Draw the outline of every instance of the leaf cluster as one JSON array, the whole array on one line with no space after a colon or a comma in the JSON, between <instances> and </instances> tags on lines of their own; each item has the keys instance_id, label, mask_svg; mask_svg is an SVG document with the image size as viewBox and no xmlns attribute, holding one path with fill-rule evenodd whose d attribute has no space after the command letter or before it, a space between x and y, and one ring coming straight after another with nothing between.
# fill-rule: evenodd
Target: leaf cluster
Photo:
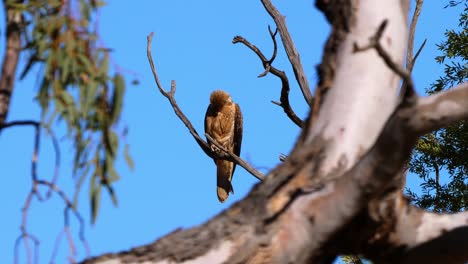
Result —
<instances>
[{"instance_id":1,"label":"leaf cluster","mask_svg":"<svg viewBox=\"0 0 468 264\"><path fill-rule=\"evenodd\" d=\"M411 172L415 173L423 179L422 188L422 194L418 195L412 191L408 191L414 202L419 206L439 212L453 212L466 210L468 206L468 121L463 121L425 136L420 139L415 149L409 168ZM442 54L434 59L444 67L444 75L438 78L426 92L432 94L452 87L460 83L468 81L468 4L465 3L459 18L458 29L445 30L445 40L436 46ZM450 1L449 6L456 6L461 4L455 1Z\"/></svg>"},{"instance_id":2,"label":"leaf cluster","mask_svg":"<svg viewBox=\"0 0 468 264\"><path fill-rule=\"evenodd\" d=\"M22 12L26 22L22 34L24 41L23 53L27 55L27 62L19 78L23 78L32 72L33 67L39 67L38 76L38 89L36 99L42 109L42 123L49 130L57 122L63 121L67 128L67 137L73 142L74 150L73 174L76 180L76 192L74 202L75 207L82 185L89 176L90 188L91 216L93 223L97 217L102 187L107 190L114 204L118 202L112 186L120 177L115 168L115 163L121 142L126 133L126 128L119 127L126 85L123 74L113 72L110 61L110 49L100 45L96 15L103 2L98 0L61 1L57 0L31 0L29 1L7 1L8 6ZM127 144L123 149L129 167L134 165L128 152L129 148Z\"/></svg>"}]
</instances>

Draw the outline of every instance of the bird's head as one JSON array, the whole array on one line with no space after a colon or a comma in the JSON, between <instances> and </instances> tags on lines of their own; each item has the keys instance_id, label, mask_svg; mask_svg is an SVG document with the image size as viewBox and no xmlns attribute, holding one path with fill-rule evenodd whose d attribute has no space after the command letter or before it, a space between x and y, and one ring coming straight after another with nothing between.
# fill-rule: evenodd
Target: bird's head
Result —
<instances>
[{"instance_id":1,"label":"bird's head","mask_svg":"<svg viewBox=\"0 0 468 264\"><path fill-rule=\"evenodd\" d=\"M210 99L210 103L213 107L218 108L222 107L223 106L228 103L232 102L231 96L226 92L221 90L216 90L211 93Z\"/></svg>"}]
</instances>

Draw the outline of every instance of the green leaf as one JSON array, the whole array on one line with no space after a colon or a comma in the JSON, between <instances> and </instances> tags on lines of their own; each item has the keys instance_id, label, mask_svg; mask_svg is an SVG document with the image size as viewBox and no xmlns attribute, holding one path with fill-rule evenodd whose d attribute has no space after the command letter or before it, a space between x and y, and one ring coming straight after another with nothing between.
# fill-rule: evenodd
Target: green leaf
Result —
<instances>
[{"instance_id":1,"label":"green leaf","mask_svg":"<svg viewBox=\"0 0 468 264\"><path fill-rule=\"evenodd\" d=\"M91 167L91 164L89 163L93 162L91 160L88 164L84 165L84 167L82 171L81 170L81 174L78 179L78 180L75 185L75 192L73 200L73 204L74 208L77 208L78 206L78 200L81 188L84 181L88 175L89 172Z\"/></svg>"},{"instance_id":2,"label":"green leaf","mask_svg":"<svg viewBox=\"0 0 468 264\"><path fill-rule=\"evenodd\" d=\"M37 96L37 100L38 100L44 114L47 111L49 102L49 85L50 85L49 81L45 78L43 78L43 79L40 86L39 92Z\"/></svg>"},{"instance_id":3,"label":"green leaf","mask_svg":"<svg viewBox=\"0 0 468 264\"><path fill-rule=\"evenodd\" d=\"M93 73L94 68L92 63L88 57L84 54L83 53L79 53L78 55L77 53L77 59L80 64L81 67L79 68L84 69L85 74L86 73ZM85 82L86 84L86 81Z\"/></svg>"},{"instance_id":4,"label":"green leaf","mask_svg":"<svg viewBox=\"0 0 468 264\"><path fill-rule=\"evenodd\" d=\"M115 74L113 82L114 82L114 91L112 99L111 110L111 123L113 123L117 122L120 116L122 107L123 105L123 100L125 89L125 82L123 76L119 74Z\"/></svg>"},{"instance_id":5,"label":"green leaf","mask_svg":"<svg viewBox=\"0 0 468 264\"><path fill-rule=\"evenodd\" d=\"M106 51L105 54L102 58L99 64L100 65L99 76L107 76L109 71L109 57Z\"/></svg>"},{"instance_id":6,"label":"green leaf","mask_svg":"<svg viewBox=\"0 0 468 264\"><path fill-rule=\"evenodd\" d=\"M112 167L108 167L108 181L110 184L115 182L121 179L120 178L120 177L114 167L115 166L110 166Z\"/></svg>"},{"instance_id":7,"label":"green leaf","mask_svg":"<svg viewBox=\"0 0 468 264\"><path fill-rule=\"evenodd\" d=\"M90 197L91 201L91 218L92 224L94 224L97 218L98 213L99 211L101 191L101 184L97 184L94 176L92 180L91 178L91 189L90 187L91 193Z\"/></svg>"},{"instance_id":8,"label":"green leaf","mask_svg":"<svg viewBox=\"0 0 468 264\"><path fill-rule=\"evenodd\" d=\"M108 191L112 201L113 205L117 207L118 205L118 201L116 196L114 190L110 184L106 184L106 187Z\"/></svg>"},{"instance_id":9,"label":"green leaf","mask_svg":"<svg viewBox=\"0 0 468 264\"><path fill-rule=\"evenodd\" d=\"M124 148L124 157L127 164L129 168L133 171L134 169L134 162L131 156L129 150L129 146L130 148L129 144L126 144Z\"/></svg>"},{"instance_id":10,"label":"green leaf","mask_svg":"<svg viewBox=\"0 0 468 264\"><path fill-rule=\"evenodd\" d=\"M62 70L61 75L61 81L64 86L66 86L67 85L68 77L70 70L70 64L69 66L70 59L68 56L64 56L61 62L61 66Z\"/></svg>"},{"instance_id":11,"label":"green leaf","mask_svg":"<svg viewBox=\"0 0 468 264\"><path fill-rule=\"evenodd\" d=\"M117 156L116 155L118 148L118 143L119 141L118 136L115 132L111 130L107 130L107 133L104 134L104 144L106 149L106 153L113 159Z\"/></svg>"}]
</instances>

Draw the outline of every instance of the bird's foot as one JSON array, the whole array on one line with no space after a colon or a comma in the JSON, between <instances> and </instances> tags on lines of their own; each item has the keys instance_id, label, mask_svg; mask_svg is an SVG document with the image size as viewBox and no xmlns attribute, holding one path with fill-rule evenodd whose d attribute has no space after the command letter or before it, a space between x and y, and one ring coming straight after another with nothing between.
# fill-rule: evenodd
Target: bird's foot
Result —
<instances>
[{"instance_id":1,"label":"bird's foot","mask_svg":"<svg viewBox=\"0 0 468 264\"><path fill-rule=\"evenodd\" d=\"M213 145L210 146L212 151L217 154L220 154L222 152L220 148L219 148L213 144Z\"/></svg>"}]
</instances>

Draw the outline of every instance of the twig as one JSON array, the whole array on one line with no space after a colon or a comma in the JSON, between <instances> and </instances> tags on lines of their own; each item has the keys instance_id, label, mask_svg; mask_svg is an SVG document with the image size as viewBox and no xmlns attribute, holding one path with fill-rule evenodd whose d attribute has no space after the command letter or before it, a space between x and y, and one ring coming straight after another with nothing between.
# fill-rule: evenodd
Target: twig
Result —
<instances>
[{"instance_id":1,"label":"twig","mask_svg":"<svg viewBox=\"0 0 468 264\"><path fill-rule=\"evenodd\" d=\"M277 53L277 46L276 35L278 32L278 28L275 29L275 32L272 32L270 26L268 26L268 30L273 42L274 47L273 48L273 52L272 56L269 61L264 61L262 60L263 65L265 69L264 72L257 76L260 78L266 76L269 71L270 73L271 65L276 57ZM236 42L233 41L234 45Z\"/></svg>"},{"instance_id":2,"label":"twig","mask_svg":"<svg viewBox=\"0 0 468 264\"><path fill-rule=\"evenodd\" d=\"M32 263L32 255L31 250L29 244L29 239L33 240L34 241L38 241L35 237L28 233L26 229L27 221L27 216L31 202L37 189L35 185L27 195L27 196L21 211L22 211L22 222L20 227L21 233L17 239L15 245L15 264L19 263L19 246L21 241L23 241L24 247L26 252L27 262L25 263Z\"/></svg>"},{"instance_id":3,"label":"twig","mask_svg":"<svg viewBox=\"0 0 468 264\"><path fill-rule=\"evenodd\" d=\"M379 27L376 32L374 36L370 37L368 46L359 47L357 43L354 43L354 52L360 52L368 50L373 48L377 51L378 55L382 58L387 66L393 71L400 76L407 85L407 88L403 94L403 98L404 102L414 99L416 95L412 79L410 73L407 71L400 65L394 62L390 56L384 49L380 43L380 40L386 27L388 20L384 20Z\"/></svg>"},{"instance_id":4,"label":"twig","mask_svg":"<svg viewBox=\"0 0 468 264\"><path fill-rule=\"evenodd\" d=\"M277 47L275 37L277 30L273 35L269 27L269 31L273 41L274 45L273 57L269 60L267 60L263 53L254 45L244 38L240 36L235 36L232 42L235 44L242 43L250 49L258 56L262 63L266 71L257 77L263 77L266 72L269 72L278 77L279 77L282 83L282 88L281 90L280 103L273 101L271 102L283 108L283 110L290 120L294 122L297 126L302 127L304 126L304 122L298 117L291 107L289 100L289 94L290 88L288 79L285 72L279 70L271 65L276 56Z\"/></svg>"},{"instance_id":5,"label":"twig","mask_svg":"<svg viewBox=\"0 0 468 264\"><path fill-rule=\"evenodd\" d=\"M55 154L55 165L53 179L52 177L51 183L55 184L57 181L59 175L61 159L61 154L59 145L56 137L53 131L47 127L44 126L44 127L49 135L51 137ZM48 199L51 197L52 191L50 188L47 193L45 198Z\"/></svg>"},{"instance_id":6,"label":"twig","mask_svg":"<svg viewBox=\"0 0 468 264\"><path fill-rule=\"evenodd\" d=\"M224 155L212 151L208 143L201 138L187 117L183 113L179 107L175 99L176 85L174 79L171 83L171 88L169 92L166 92L163 88L159 80L155 66L153 61L151 52L152 46L152 39L154 34L152 31L147 38L147 55L150 66L153 73L154 78L158 88L162 95L168 99L175 113L188 129L191 134L199 145L201 149L205 152L205 154L214 159L224 159L229 160L235 162L246 170L255 177L263 181L263 174L258 171L254 168L249 165L239 157L233 153L229 151L225 151Z\"/></svg>"},{"instance_id":7,"label":"twig","mask_svg":"<svg viewBox=\"0 0 468 264\"><path fill-rule=\"evenodd\" d=\"M40 180L37 173L37 166L40 143L40 134L41 122L30 120L21 120L0 124L0 130L17 126L30 126L34 127L35 131L33 152L31 164L31 169L32 187L26 198L25 202L22 208L22 220L20 228L21 232L15 243L15 263L18 263L19 259L19 245L22 240L26 251L27 263L32 263L32 255L28 240L32 240L35 244L35 263L38 263L38 252L39 240L34 236L27 232L27 222L29 209L33 198L37 197L39 201L43 202L50 197L53 192L57 193L61 197L65 204L66 211L72 209L76 217L80 223L80 239L86 249L87 256L90 256L90 252L89 247L84 236L84 220L63 191L55 184L58 177L60 162L60 149L56 138L53 132L47 128L46 129L52 139L53 145L55 152L55 169L52 181ZM43 199L38 192L38 186L43 185L48 187L46 199ZM72 239L70 243L71 235L69 235L69 244L71 249L72 255L76 255L76 251ZM68 215L65 218L65 229L69 233ZM56 249L55 248L51 258L52 263L56 253Z\"/></svg>"},{"instance_id":8,"label":"twig","mask_svg":"<svg viewBox=\"0 0 468 264\"><path fill-rule=\"evenodd\" d=\"M31 176L33 181L37 180L37 162L39 153L40 143L40 131L41 123L37 121L31 120L20 120L16 121L12 121L7 123L0 124L0 130L13 127L20 126L32 126L35 130L34 148L33 153L31 165ZM60 163L61 157L60 148L56 137L53 131L46 127L44 127L49 135L51 137L55 154L55 162L54 175L51 182L55 184L58 178L60 169ZM47 200L51 195L51 190L49 189L44 200L37 191L35 194L41 202L42 201Z\"/></svg>"},{"instance_id":9,"label":"twig","mask_svg":"<svg viewBox=\"0 0 468 264\"><path fill-rule=\"evenodd\" d=\"M74 244L72 239L70 243L69 227L69 223L68 210L72 210L76 218L79 222L80 226L79 236L82 243L85 248L87 256L90 256L90 252L88 244L84 236L84 230L85 224L82 216L73 205L71 201L63 191L55 184L51 182L43 180L38 180L36 184L46 186L52 190L60 196L65 204L64 215L64 229L67 234L68 241L70 249L70 251L74 255L76 251Z\"/></svg>"},{"instance_id":10,"label":"twig","mask_svg":"<svg viewBox=\"0 0 468 264\"><path fill-rule=\"evenodd\" d=\"M416 59L422 49L422 48L425 44L426 40L424 41L419 50L414 58L413 57L414 42L415 34L416 27L423 3L423 0L415 0L416 4L412 19L410 26L410 30L409 34L408 43L407 56L406 67L409 72L412 72Z\"/></svg>"},{"instance_id":11,"label":"twig","mask_svg":"<svg viewBox=\"0 0 468 264\"><path fill-rule=\"evenodd\" d=\"M427 39L425 39L417 51L415 56L413 58L414 43L415 33L416 27L423 3L423 0L415 0L416 4L409 30L408 47L407 51L406 66L407 71L410 73L412 72L417 59L419 55L424 47L426 43ZM404 96L408 87L408 83L404 80L401 87L400 92L401 96Z\"/></svg>"},{"instance_id":12,"label":"twig","mask_svg":"<svg viewBox=\"0 0 468 264\"><path fill-rule=\"evenodd\" d=\"M440 176L440 172L438 164L434 161L433 160L432 164L434 168L435 172L436 188L436 200L438 200L440 195L440 186L439 182Z\"/></svg>"},{"instance_id":13,"label":"twig","mask_svg":"<svg viewBox=\"0 0 468 264\"><path fill-rule=\"evenodd\" d=\"M251 166L236 155L230 151L225 148L215 140L206 133L205 135L209 141L213 143L213 144L224 152L231 156L236 163L243 167L248 171L252 173L253 176L262 181L264 180L264 175ZM254 171L255 173L255 174L253 173Z\"/></svg>"},{"instance_id":14,"label":"twig","mask_svg":"<svg viewBox=\"0 0 468 264\"><path fill-rule=\"evenodd\" d=\"M298 53L295 47L286 25L285 19L271 2L270 0L261 0L264 7L269 14L273 19L280 33L281 39L294 73L305 100L311 107L313 103L313 98L308 82L308 80L303 69L301 61Z\"/></svg>"},{"instance_id":15,"label":"twig","mask_svg":"<svg viewBox=\"0 0 468 264\"><path fill-rule=\"evenodd\" d=\"M65 232L64 228L57 236L55 242L53 250L51 255L50 262L51 264L55 263L55 259L57 255L61 239Z\"/></svg>"}]
</instances>

